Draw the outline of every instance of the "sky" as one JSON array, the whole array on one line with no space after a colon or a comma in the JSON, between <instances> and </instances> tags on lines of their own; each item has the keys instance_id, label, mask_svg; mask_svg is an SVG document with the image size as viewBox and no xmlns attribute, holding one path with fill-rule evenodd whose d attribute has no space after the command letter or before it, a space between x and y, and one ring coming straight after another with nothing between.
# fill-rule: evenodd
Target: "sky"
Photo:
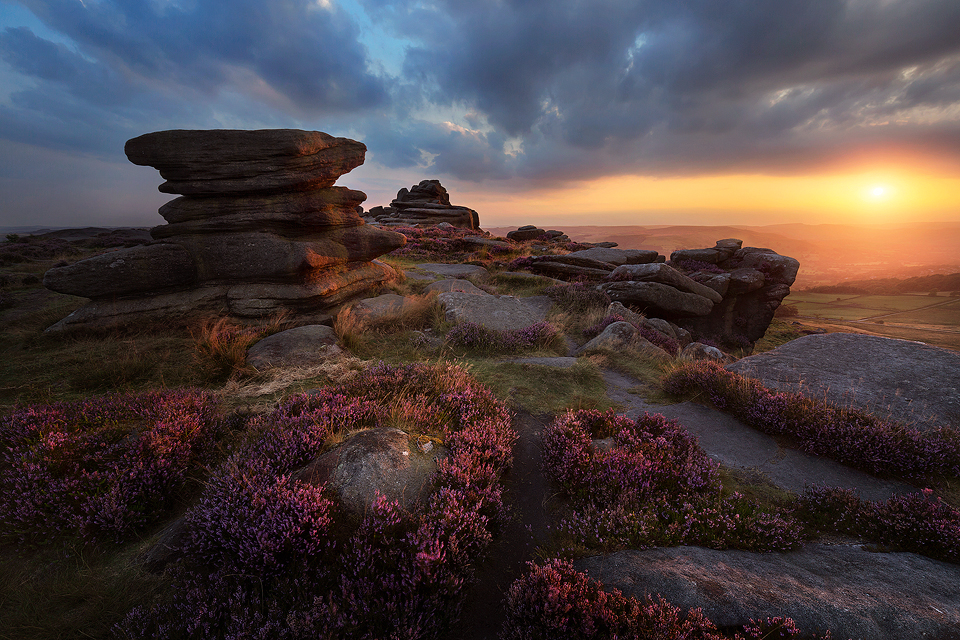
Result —
<instances>
[{"instance_id":1,"label":"sky","mask_svg":"<svg viewBox=\"0 0 960 640\"><path fill-rule=\"evenodd\" d=\"M155 210L170 197L156 191L161 179L155 169L131 165L122 154L126 139L164 129L289 128L316 130L365 142L366 163L337 182L368 193L367 207L388 204L398 189L428 179L441 179L455 202L478 210L482 226L545 225L856 223L960 221L960 1L945 0L0 0L0 226L150 226L164 222Z\"/></svg>"}]
</instances>

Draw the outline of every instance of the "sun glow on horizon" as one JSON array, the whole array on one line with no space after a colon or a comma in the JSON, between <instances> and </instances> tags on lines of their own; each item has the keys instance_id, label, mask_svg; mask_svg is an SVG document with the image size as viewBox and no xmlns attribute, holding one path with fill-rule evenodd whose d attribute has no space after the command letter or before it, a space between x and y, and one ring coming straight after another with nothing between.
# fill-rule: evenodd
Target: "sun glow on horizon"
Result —
<instances>
[{"instance_id":1,"label":"sun glow on horizon","mask_svg":"<svg viewBox=\"0 0 960 640\"><path fill-rule=\"evenodd\" d=\"M883 223L960 220L960 177L886 170L791 176L742 175L659 178L636 176L609 177L581 183L563 189L541 190L507 195L477 194L477 208L488 224L593 224L612 225L635 224L746 224L757 225L800 222L811 224L840 223Z\"/></svg>"}]
</instances>

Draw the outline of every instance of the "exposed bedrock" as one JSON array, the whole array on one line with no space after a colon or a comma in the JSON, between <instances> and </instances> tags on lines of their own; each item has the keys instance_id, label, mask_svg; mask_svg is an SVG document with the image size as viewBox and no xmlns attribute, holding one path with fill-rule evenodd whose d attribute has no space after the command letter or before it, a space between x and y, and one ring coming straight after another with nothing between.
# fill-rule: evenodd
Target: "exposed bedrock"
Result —
<instances>
[{"instance_id":1,"label":"exposed bedrock","mask_svg":"<svg viewBox=\"0 0 960 640\"><path fill-rule=\"evenodd\" d=\"M124 324L143 318L183 321L195 315L223 314L254 319L285 310L312 321L328 319L332 307L396 277L392 268L374 259L406 244L403 235L366 225L357 212L365 193L332 185L339 176L364 162L364 144L318 132L289 130L235 131L161 131L129 140L125 149L132 162L157 168L166 180L160 191L185 194L160 208L160 213L168 223L151 229L155 243L115 251L46 272L44 285L55 291L91 298L91 302L51 328Z\"/></svg>"}]
</instances>

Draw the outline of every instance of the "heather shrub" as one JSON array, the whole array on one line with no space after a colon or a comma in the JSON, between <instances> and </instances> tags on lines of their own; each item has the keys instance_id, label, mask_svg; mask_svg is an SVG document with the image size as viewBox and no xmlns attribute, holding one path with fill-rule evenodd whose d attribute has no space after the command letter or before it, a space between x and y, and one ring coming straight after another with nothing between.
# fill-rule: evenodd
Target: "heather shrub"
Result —
<instances>
[{"instance_id":1,"label":"heather shrub","mask_svg":"<svg viewBox=\"0 0 960 640\"><path fill-rule=\"evenodd\" d=\"M715 625L697 608L684 613L661 597L646 597L643 601L623 595L618 589L604 590L600 583L575 570L569 561L554 559L542 564L528 563L527 572L512 584L507 593L506 606L507 618L500 636L502 640L551 640L558 638L577 640L592 640L604 638L618 638L624 640L724 640ZM743 635L735 632L734 640L770 640L776 638L791 638L801 633L791 618L776 617L760 621L752 621L743 628ZM828 632L821 638L829 640L832 635Z\"/></svg>"},{"instance_id":2,"label":"heather shrub","mask_svg":"<svg viewBox=\"0 0 960 640\"><path fill-rule=\"evenodd\" d=\"M78 533L88 542L112 541L121 542L164 515L195 465L209 461L217 441L226 431L226 422L220 417L216 400L208 394L192 391L174 391L97 397L82 401L21 408L0 420L0 440L6 444L0 455L0 529L4 538L32 544Z\"/></svg>"},{"instance_id":3,"label":"heather shrub","mask_svg":"<svg viewBox=\"0 0 960 640\"><path fill-rule=\"evenodd\" d=\"M736 493L722 499L716 463L709 459L692 436L675 421L648 414L633 421L611 412L571 411L555 420L544 432L544 466L572 501L573 515L561 522L559 529L581 546L606 550L694 544L716 548L737 548L755 550L782 550L796 548L800 543L800 527L788 515L765 510ZM597 451L592 439L613 437L614 446L606 451Z\"/></svg>"},{"instance_id":4,"label":"heather shrub","mask_svg":"<svg viewBox=\"0 0 960 640\"><path fill-rule=\"evenodd\" d=\"M833 531L863 538L888 547L917 553L941 560L960 563L960 512L946 503L929 489L914 493L892 497L886 501L876 502L862 500L856 493L850 490L817 486L808 488L794 505L794 513L814 531Z\"/></svg>"},{"instance_id":5,"label":"heather shrub","mask_svg":"<svg viewBox=\"0 0 960 640\"><path fill-rule=\"evenodd\" d=\"M637 327L641 336L653 344L661 348L674 356L678 355L680 351L680 344L674 339L660 332L643 325Z\"/></svg>"},{"instance_id":6,"label":"heather shrub","mask_svg":"<svg viewBox=\"0 0 960 640\"><path fill-rule=\"evenodd\" d=\"M712 362L693 362L677 367L663 381L663 390L674 395L703 394L717 408L729 412L750 426L769 434L789 436L796 441L801 449L812 454L823 455L878 476L893 476L916 481L939 475L960 475L960 436L953 429L943 428L924 432L896 423L887 422L867 413L850 408L837 407L821 400L806 397L799 393L777 392L766 389L760 382L737 375Z\"/></svg>"},{"instance_id":7,"label":"heather shrub","mask_svg":"<svg viewBox=\"0 0 960 640\"><path fill-rule=\"evenodd\" d=\"M557 329L548 322L539 322L521 329L502 331L488 328L474 322L463 322L452 328L446 335L447 342L456 347L479 353L513 354L548 348L559 335Z\"/></svg>"},{"instance_id":8,"label":"heather shrub","mask_svg":"<svg viewBox=\"0 0 960 640\"><path fill-rule=\"evenodd\" d=\"M705 274L714 275L726 273L726 271L715 264L703 261L688 259L678 259L670 262L670 265L689 276L696 274Z\"/></svg>"},{"instance_id":9,"label":"heather shrub","mask_svg":"<svg viewBox=\"0 0 960 640\"><path fill-rule=\"evenodd\" d=\"M471 577L471 569L506 515L498 476L509 466L514 435L506 408L461 369L451 366L410 365L393 367L379 363L338 387L290 397L252 424L245 442L212 477L199 503L186 517L189 530L170 596L151 607L133 611L117 632L124 637L200 638L401 637L434 638L442 636L457 617L464 589ZM449 451L434 476L435 493L418 511L409 512L380 496L358 524L340 511L321 487L308 486L292 478L292 473L324 451L331 434L387 425L442 437Z\"/></svg>"},{"instance_id":10,"label":"heather shrub","mask_svg":"<svg viewBox=\"0 0 960 640\"><path fill-rule=\"evenodd\" d=\"M422 228L396 227L391 229L404 235L407 239L405 246L395 250L388 255L416 260L447 261L453 256L460 256L478 251L478 246L463 241L466 236L478 236L477 232L472 230L457 228L446 228L432 227ZM512 249L502 249L495 247L483 247L490 254L510 253Z\"/></svg>"}]
</instances>

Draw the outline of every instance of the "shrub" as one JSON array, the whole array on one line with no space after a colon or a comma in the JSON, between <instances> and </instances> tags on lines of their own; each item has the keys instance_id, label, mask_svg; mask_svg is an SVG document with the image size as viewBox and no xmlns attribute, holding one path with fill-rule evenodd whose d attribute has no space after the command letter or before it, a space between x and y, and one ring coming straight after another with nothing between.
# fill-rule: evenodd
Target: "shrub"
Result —
<instances>
[{"instance_id":1,"label":"shrub","mask_svg":"<svg viewBox=\"0 0 960 640\"><path fill-rule=\"evenodd\" d=\"M643 601L625 596L617 589L604 590L600 583L575 570L569 561L554 559L540 565L528 563L527 572L512 584L507 593L506 606L507 618L500 636L504 640L551 640L558 638L577 640L591 640L605 638L617 638L625 640L724 640L715 625L697 609L691 609L685 614L660 596L654 598L647 596ZM745 636L735 632L734 640L770 640L776 638L791 638L801 633L791 618L776 617L760 621L752 621L742 629ZM827 631L822 640L830 640L831 634Z\"/></svg>"},{"instance_id":2,"label":"shrub","mask_svg":"<svg viewBox=\"0 0 960 640\"><path fill-rule=\"evenodd\" d=\"M808 488L794 505L794 514L815 530L834 531L864 538L879 544L924 555L949 562L960 563L960 512L933 495L932 489L925 489L921 492L892 497L886 501L874 502L861 500L857 494L850 490L817 486Z\"/></svg>"},{"instance_id":3,"label":"shrub","mask_svg":"<svg viewBox=\"0 0 960 640\"><path fill-rule=\"evenodd\" d=\"M799 393L775 392L767 389L759 382L738 375L713 362L692 362L674 369L664 380L664 390L672 394L704 393L713 405L732 414L750 426L769 434L789 436L797 441L801 449L812 454L828 456L838 461L879 476L894 476L916 481L940 474L960 475L960 437L953 429L943 428L924 432L882 420L867 413L853 409L836 407L824 401L808 398Z\"/></svg>"},{"instance_id":4,"label":"shrub","mask_svg":"<svg viewBox=\"0 0 960 640\"><path fill-rule=\"evenodd\" d=\"M592 411L571 411L556 419L544 432L544 466L572 501L573 515L561 522L560 529L583 546L606 550L692 544L721 548L737 548L755 550L782 550L796 548L800 543L800 527L786 514L766 511L737 493L722 500L716 463L709 459L691 435L676 422L648 414L633 421L611 412ZM613 437L615 446L610 451L596 452L591 438Z\"/></svg>"},{"instance_id":5,"label":"shrub","mask_svg":"<svg viewBox=\"0 0 960 640\"><path fill-rule=\"evenodd\" d=\"M431 227L424 228L397 227L390 229L404 235L407 239L405 246L395 250L388 255L418 260L428 260L447 261L454 257L458 257L465 253L471 253L477 250L476 246L463 241L466 236L476 236L478 232L466 229Z\"/></svg>"},{"instance_id":6,"label":"shrub","mask_svg":"<svg viewBox=\"0 0 960 640\"><path fill-rule=\"evenodd\" d=\"M6 444L0 456L0 525L4 536L31 545L78 532L89 542L111 541L120 542L162 517L171 505L178 489L185 483L192 467L208 459L217 440L225 433L226 424L217 411L217 401L208 394L192 391L173 391L133 395L94 397L84 401L23 408L0 420L0 440Z\"/></svg>"},{"instance_id":7,"label":"shrub","mask_svg":"<svg viewBox=\"0 0 960 640\"><path fill-rule=\"evenodd\" d=\"M253 423L246 443L214 474L200 503L188 513L189 537L182 551L183 559L173 575L172 597L148 609L135 609L118 629L118 635L131 638L150 637L224 638L245 637L253 630L263 638L322 637L441 637L456 618L471 569L506 515L498 476L509 466L514 435L506 408L459 367L415 365L393 367L381 364L368 369L342 386L290 397ZM436 434L445 440L450 454L440 462L433 480L436 491L422 510L410 514L381 496L376 500L355 530L320 489L292 480L290 473L321 453L330 434L399 422L412 432Z\"/></svg>"},{"instance_id":8,"label":"shrub","mask_svg":"<svg viewBox=\"0 0 960 640\"><path fill-rule=\"evenodd\" d=\"M447 334L447 339L453 346L480 353L514 354L548 347L559 335L557 329L547 322L539 322L523 329L503 331L494 330L472 322L464 322L451 329Z\"/></svg>"}]
</instances>

